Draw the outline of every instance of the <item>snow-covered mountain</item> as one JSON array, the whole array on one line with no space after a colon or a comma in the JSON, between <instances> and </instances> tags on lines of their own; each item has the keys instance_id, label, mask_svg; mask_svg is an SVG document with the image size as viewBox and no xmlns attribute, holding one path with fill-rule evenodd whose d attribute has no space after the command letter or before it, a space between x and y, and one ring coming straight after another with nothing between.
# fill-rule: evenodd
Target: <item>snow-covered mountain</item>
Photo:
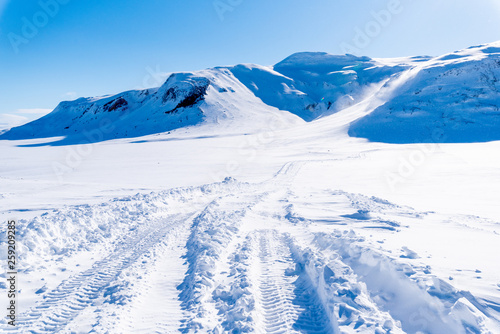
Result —
<instances>
[{"instance_id":1,"label":"snow-covered mountain","mask_svg":"<svg viewBox=\"0 0 500 334\"><path fill-rule=\"evenodd\" d=\"M147 135L195 125L217 125L219 132L227 130L240 133L258 129L272 118L278 118L287 124L301 123L291 113L306 121L311 121L334 114L367 99L373 98L377 92L384 90L384 101L367 116L354 121L349 131L350 135L389 143L428 142L454 142L487 141L500 139L500 91L500 42L463 50L439 57L417 57L394 59L374 59L350 55L336 56L323 53L297 53L271 67L249 64L214 68L196 72L172 74L160 88L130 91L111 96L79 99L75 101L61 103L53 112L38 120L10 130L0 137L4 139L22 139L60 136L77 139L83 136L92 141Z\"/></svg>"},{"instance_id":2,"label":"snow-covered mountain","mask_svg":"<svg viewBox=\"0 0 500 334\"><path fill-rule=\"evenodd\" d=\"M404 63L387 65L366 57L358 57L350 55L336 56L323 53L296 53L271 68L255 65L239 65L231 68L231 72L260 98L266 103L282 110L287 110L308 121L337 112L362 100L372 89L392 76L409 68L408 64Z\"/></svg>"},{"instance_id":3,"label":"snow-covered mountain","mask_svg":"<svg viewBox=\"0 0 500 334\"><path fill-rule=\"evenodd\" d=\"M218 132L254 131L274 118L278 118L283 122L293 124L301 121L295 116L267 105L256 97L225 68L217 68L193 73L176 73L171 75L161 87L150 89L129 91L112 96L92 98L81 98L75 101L63 102L51 113L26 125L14 128L1 137L7 139L22 139L64 136L67 140L75 142L82 140L91 142L124 137L133 137L169 131L178 128L200 124L206 125L216 125ZM238 124L238 128L233 128L234 123Z\"/></svg>"},{"instance_id":4,"label":"snow-covered mountain","mask_svg":"<svg viewBox=\"0 0 500 334\"><path fill-rule=\"evenodd\" d=\"M364 137L374 141L397 143L426 142L480 142L500 139L500 43L487 44L452 53L423 62L412 69L412 75L398 88L393 92L393 96L385 104L351 126L349 133L354 136Z\"/></svg>"}]
</instances>

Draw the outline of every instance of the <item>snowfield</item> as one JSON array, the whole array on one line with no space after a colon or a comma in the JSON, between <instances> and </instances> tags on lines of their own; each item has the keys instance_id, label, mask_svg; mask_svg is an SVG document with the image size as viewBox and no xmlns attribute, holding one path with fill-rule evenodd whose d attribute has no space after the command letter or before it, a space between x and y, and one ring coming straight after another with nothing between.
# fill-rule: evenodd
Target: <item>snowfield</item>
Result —
<instances>
[{"instance_id":1,"label":"snowfield","mask_svg":"<svg viewBox=\"0 0 500 334\"><path fill-rule=\"evenodd\" d=\"M273 67L247 64L173 75L159 88L61 103L54 112L32 123L4 133L0 139L0 218L17 218L19 276L18 327L8 326L6 317L0 319L2 331L25 333L264 333L500 333L500 191L500 140L500 127L497 119L499 42L435 58L376 59L313 53L296 54ZM2 272L0 308L6 309L6 274ZM1 238L1 261L6 264L6 238ZM2 236L6 235L6 224L1 225ZM436 128L441 136L431 135Z\"/></svg>"}]
</instances>

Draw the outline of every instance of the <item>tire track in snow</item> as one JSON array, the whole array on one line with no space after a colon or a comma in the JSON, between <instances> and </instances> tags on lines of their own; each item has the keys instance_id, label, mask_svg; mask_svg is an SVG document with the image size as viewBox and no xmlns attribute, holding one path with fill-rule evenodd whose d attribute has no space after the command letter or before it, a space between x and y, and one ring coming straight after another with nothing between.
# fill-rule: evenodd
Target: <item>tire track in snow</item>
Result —
<instances>
[{"instance_id":1,"label":"tire track in snow","mask_svg":"<svg viewBox=\"0 0 500 334\"><path fill-rule=\"evenodd\" d=\"M156 245L147 256L150 263L142 266L139 271L144 272L140 280L136 282L139 288L134 290L136 294L132 300L116 312L115 320L112 324L104 320L101 325L102 332L107 332L111 327L115 333L176 333L184 316L180 304L177 287L181 283L187 269L186 262L182 259L186 252L185 245L190 232L186 225L191 222L200 213L198 212L188 218L184 219L186 223L180 224L169 232L163 240Z\"/></svg>"},{"instance_id":2,"label":"tire track in snow","mask_svg":"<svg viewBox=\"0 0 500 334\"><path fill-rule=\"evenodd\" d=\"M254 317L255 301L250 274L252 267L251 261L254 257L255 249L254 245L255 241L255 233L250 233L243 238L244 232L242 232L237 239L237 245L232 247L228 247L232 254L227 257L227 264L215 279L218 284L213 293L213 297L217 310L222 316L222 323L213 332L220 332L243 333L254 332L255 326Z\"/></svg>"},{"instance_id":3,"label":"tire track in snow","mask_svg":"<svg viewBox=\"0 0 500 334\"><path fill-rule=\"evenodd\" d=\"M263 201L268 195L265 188L238 182L234 180L227 180L227 187L233 191L224 194L212 202L195 218L191 227L191 232L186 245L187 249L186 260L188 264L188 269L184 280L179 287L182 308L186 316L179 329L182 333L195 332L204 332L211 331L216 332L223 328L224 316L218 308L218 301L214 299L220 286L225 286L229 271L231 266L228 262L230 257L240 245L236 239L240 236L241 221L255 205Z\"/></svg>"},{"instance_id":4,"label":"tire track in snow","mask_svg":"<svg viewBox=\"0 0 500 334\"><path fill-rule=\"evenodd\" d=\"M20 316L19 328L34 333L51 333L60 331L70 324L85 308L98 306L96 300L104 295L108 297L108 303L123 303L122 296L115 300L112 284L122 272L141 258L146 252L163 239L183 221L177 216L170 216L142 226L139 233L135 233L124 241L107 257L94 263L93 267L63 282L55 289L46 294L43 301L24 314Z\"/></svg>"},{"instance_id":5,"label":"tire track in snow","mask_svg":"<svg viewBox=\"0 0 500 334\"><path fill-rule=\"evenodd\" d=\"M297 274L297 264L293 261L290 249L283 237L275 231L260 231L260 252L259 256L261 271L258 284L259 290L259 308L264 318L265 332L270 333L333 333L333 329L327 315L318 298L317 293L310 283L305 275Z\"/></svg>"}]
</instances>

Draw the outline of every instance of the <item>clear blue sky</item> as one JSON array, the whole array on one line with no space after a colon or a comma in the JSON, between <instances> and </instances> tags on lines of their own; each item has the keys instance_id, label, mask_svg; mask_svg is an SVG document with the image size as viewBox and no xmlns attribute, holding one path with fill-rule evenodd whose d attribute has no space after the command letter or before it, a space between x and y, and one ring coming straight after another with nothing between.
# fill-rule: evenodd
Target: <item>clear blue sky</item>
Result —
<instances>
[{"instance_id":1,"label":"clear blue sky","mask_svg":"<svg viewBox=\"0 0 500 334\"><path fill-rule=\"evenodd\" d=\"M474 45L500 40L500 1L496 0L290 0L78 0L26 0L10 1L0 0L0 124L20 122L38 117L49 109L53 109L61 100L69 100L77 97L102 95L147 86L156 86L157 80L149 73L194 70L221 65L244 63L273 64L297 51L324 51L335 54L344 53L348 44L357 48L350 52L375 57L391 57L417 55L438 55ZM381 16L378 23L373 13L386 10L391 16ZM354 40L359 32L371 34L367 40ZM53 3L48 8L41 3Z\"/></svg>"}]
</instances>

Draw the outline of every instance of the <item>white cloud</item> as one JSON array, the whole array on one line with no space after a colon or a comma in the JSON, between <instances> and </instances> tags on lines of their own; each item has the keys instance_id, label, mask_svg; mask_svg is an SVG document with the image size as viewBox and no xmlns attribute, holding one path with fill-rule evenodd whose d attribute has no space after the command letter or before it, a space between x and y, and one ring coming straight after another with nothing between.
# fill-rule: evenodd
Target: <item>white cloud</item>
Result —
<instances>
[{"instance_id":1,"label":"white cloud","mask_svg":"<svg viewBox=\"0 0 500 334\"><path fill-rule=\"evenodd\" d=\"M22 125L28 122L29 118L23 116L10 114L0 114L0 130L5 129L11 128L17 126Z\"/></svg>"},{"instance_id":2,"label":"white cloud","mask_svg":"<svg viewBox=\"0 0 500 334\"><path fill-rule=\"evenodd\" d=\"M41 117L51 112L53 109L37 108L31 108L27 109L18 109L13 113L0 113L0 130L3 130L22 125L32 121Z\"/></svg>"}]
</instances>

